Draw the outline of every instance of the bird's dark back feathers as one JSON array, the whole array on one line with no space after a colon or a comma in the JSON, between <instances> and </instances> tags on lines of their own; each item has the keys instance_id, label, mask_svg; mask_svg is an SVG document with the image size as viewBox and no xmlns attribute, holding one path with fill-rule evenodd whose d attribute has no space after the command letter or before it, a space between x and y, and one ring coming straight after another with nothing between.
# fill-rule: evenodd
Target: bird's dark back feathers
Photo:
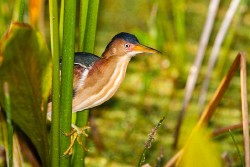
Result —
<instances>
[{"instance_id":1,"label":"bird's dark back feathers","mask_svg":"<svg viewBox=\"0 0 250 167\"><path fill-rule=\"evenodd\" d=\"M78 64L86 68L87 68L93 65L95 61L99 60L101 58L93 54L85 52L75 52L74 57L74 64ZM60 67L61 65L62 60L60 57Z\"/></svg>"},{"instance_id":2,"label":"bird's dark back feathers","mask_svg":"<svg viewBox=\"0 0 250 167\"><path fill-rule=\"evenodd\" d=\"M74 58L74 64L78 64L82 66L87 67L87 68L93 65L95 61L99 60L101 58L93 54L84 52L76 52Z\"/></svg>"}]
</instances>

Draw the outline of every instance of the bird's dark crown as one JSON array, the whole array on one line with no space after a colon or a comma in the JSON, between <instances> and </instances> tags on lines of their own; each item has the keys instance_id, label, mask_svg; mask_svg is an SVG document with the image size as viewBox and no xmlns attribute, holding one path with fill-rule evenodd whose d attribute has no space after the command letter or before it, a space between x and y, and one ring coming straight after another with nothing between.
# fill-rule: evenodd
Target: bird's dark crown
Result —
<instances>
[{"instance_id":1,"label":"bird's dark crown","mask_svg":"<svg viewBox=\"0 0 250 167\"><path fill-rule=\"evenodd\" d=\"M117 39L122 39L126 41L127 42L134 44L139 44L139 41L135 35L124 32L122 32L114 36L110 42L107 46L106 49L109 48L109 47L111 44L113 42Z\"/></svg>"},{"instance_id":2,"label":"bird's dark crown","mask_svg":"<svg viewBox=\"0 0 250 167\"><path fill-rule=\"evenodd\" d=\"M127 42L134 44L138 44L139 42L139 41L135 35L124 32L122 32L118 34L113 37L111 42L117 39L122 39L126 41Z\"/></svg>"}]
</instances>

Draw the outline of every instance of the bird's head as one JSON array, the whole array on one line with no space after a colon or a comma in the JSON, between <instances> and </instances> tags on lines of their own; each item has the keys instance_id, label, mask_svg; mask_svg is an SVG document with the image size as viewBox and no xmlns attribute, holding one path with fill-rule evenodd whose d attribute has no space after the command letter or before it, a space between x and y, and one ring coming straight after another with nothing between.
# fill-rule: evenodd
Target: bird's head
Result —
<instances>
[{"instance_id":1,"label":"bird's head","mask_svg":"<svg viewBox=\"0 0 250 167\"><path fill-rule=\"evenodd\" d=\"M160 53L160 52L152 48L140 44L136 36L128 33L122 32L113 37L109 44L107 46L103 55L104 58L111 57L111 56L122 57L126 57L130 58L133 56L134 56L139 53Z\"/></svg>"}]
</instances>

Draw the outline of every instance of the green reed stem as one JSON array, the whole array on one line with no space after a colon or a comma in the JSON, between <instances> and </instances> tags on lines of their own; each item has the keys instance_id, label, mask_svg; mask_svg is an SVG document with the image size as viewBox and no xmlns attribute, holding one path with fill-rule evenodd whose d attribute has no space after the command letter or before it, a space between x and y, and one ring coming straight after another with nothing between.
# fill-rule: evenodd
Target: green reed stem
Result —
<instances>
[{"instance_id":1,"label":"green reed stem","mask_svg":"<svg viewBox=\"0 0 250 167\"><path fill-rule=\"evenodd\" d=\"M52 113L51 134L51 166L56 167L60 166L59 165L60 157L60 149L59 151L60 145L59 146L60 136L60 115L59 117L60 111L60 78L59 51L59 40L58 19L58 15L57 0L50 0L49 3L50 21L51 41L51 49L53 65L52 82Z\"/></svg>"},{"instance_id":2,"label":"green reed stem","mask_svg":"<svg viewBox=\"0 0 250 167\"><path fill-rule=\"evenodd\" d=\"M15 21L23 22L24 20L24 16L25 4L25 0L16 0L15 3L15 7L14 5L12 20Z\"/></svg>"},{"instance_id":3,"label":"green reed stem","mask_svg":"<svg viewBox=\"0 0 250 167\"><path fill-rule=\"evenodd\" d=\"M19 20L18 18L19 22L23 22L24 20L24 14L25 4L25 0L21 0L20 5Z\"/></svg>"},{"instance_id":4,"label":"green reed stem","mask_svg":"<svg viewBox=\"0 0 250 167\"><path fill-rule=\"evenodd\" d=\"M76 1L74 0L66 0L64 6L64 20L63 33L62 56L62 66L61 77L60 106L60 128L62 132L60 138L60 155L63 155L65 151L69 147L70 143L70 137L64 136L66 135L62 134L66 132L70 132L71 128L72 110L72 98L73 90L72 92L73 84L73 69L74 57L75 35L75 28L76 6ZM70 166L70 162L71 158L65 156L60 159L60 167L66 167Z\"/></svg>"},{"instance_id":5,"label":"green reed stem","mask_svg":"<svg viewBox=\"0 0 250 167\"><path fill-rule=\"evenodd\" d=\"M89 0L81 0L80 3L80 11L79 26L79 51L83 51L84 41L84 39L86 27L87 16Z\"/></svg>"},{"instance_id":6,"label":"green reed stem","mask_svg":"<svg viewBox=\"0 0 250 167\"><path fill-rule=\"evenodd\" d=\"M89 0L81 0L80 2L79 27L79 36L78 51L83 51L83 45L85 33L87 16ZM72 159L72 166L75 167L83 167L85 163L85 151L81 145L77 142L75 142L74 153ZM76 126L81 127L85 127L88 120L88 112L87 110L84 112L78 112L76 116ZM80 136L82 143L85 144L85 136Z\"/></svg>"},{"instance_id":7,"label":"green reed stem","mask_svg":"<svg viewBox=\"0 0 250 167\"><path fill-rule=\"evenodd\" d=\"M77 142L75 142L74 153L73 152L72 165L74 167L81 167L85 166L85 155L86 151L83 147L87 148L86 147L85 145L86 141L86 137L84 136L80 136L83 144L83 146L82 146ZM82 127L86 126L88 119L89 111L87 110L83 110L85 111L78 112L76 118L76 126L81 127Z\"/></svg>"},{"instance_id":8,"label":"green reed stem","mask_svg":"<svg viewBox=\"0 0 250 167\"><path fill-rule=\"evenodd\" d=\"M62 49L63 33L64 19L64 0L61 0L60 13L59 28L59 42L60 40L59 44L60 42L59 49L61 53Z\"/></svg>"},{"instance_id":9,"label":"green reed stem","mask_svg":"<svg viewBox=\"0 0 250 167\"><path fill-rule=\"evenodd\" d=\"M80 36L79 43L79 50L82 51L93 53L94 52L95 38L96 34L97 20L99 4L99 0L95 0L87 1L82 0L81 2L80 11L80 25L79 29L80 33L79 36ZM75 147L73 161L73 166L76 167L84 166L85 152L82 147L77 143ZM88 125L87 124L89 112L88 110L84 110L86 111L78 112L77 114L76 125L80 127ZM85 146L85 140L83 136L82 141ZM88 6L88 7L85 6L89 5Z\"/></svg>"},{"instance_id":10,"label":"green reed stem","mask_svg":"<svg viewBox=\"0 0 250 167\"><path fill-rule=\"evenodd\" d=\"M97 22L98 12L99 4L99 0L91 0L88 5L88 9L87 18L85 34L83 50L86 52L88 52L92 53L94 50L95 39L96 33Z\"/></svg>"},{"instance_id":11,"label":"green reed stem","mask_svg":"<svg viewBox=\"0 0 250 167\"><path fill-rule=\"evenodd\" d=\"M185 61L185 44L186 46L185 39L186 34L185 29L185 5L186 1L182 0L178 0L176 1L172 0L173 15L174 19L174 24L176 32L176 46L174 51L175 51L176 56L174 56L174 62L176 62L178 67L180 70L181 75L184 71L183 65Z\"/></svg>"}]
</instances>

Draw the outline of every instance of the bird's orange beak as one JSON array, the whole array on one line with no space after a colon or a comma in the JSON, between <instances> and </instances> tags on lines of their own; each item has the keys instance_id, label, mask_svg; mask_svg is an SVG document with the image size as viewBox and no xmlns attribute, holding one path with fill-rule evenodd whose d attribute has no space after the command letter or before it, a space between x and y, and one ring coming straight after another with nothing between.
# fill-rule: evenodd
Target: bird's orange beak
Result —
<instances>
[{"instance_id":1,"label":"bird's orange beak","mask_svg":"<svg viewBox=\"0 0 250 167\"><path fill-rule=\"evenodd\" d=\"M154 53L159 54L162 53L157 50L143 45L139 44L135 44L133 50L134 51L145 53Z\"/></svg>"}]
</instances>

